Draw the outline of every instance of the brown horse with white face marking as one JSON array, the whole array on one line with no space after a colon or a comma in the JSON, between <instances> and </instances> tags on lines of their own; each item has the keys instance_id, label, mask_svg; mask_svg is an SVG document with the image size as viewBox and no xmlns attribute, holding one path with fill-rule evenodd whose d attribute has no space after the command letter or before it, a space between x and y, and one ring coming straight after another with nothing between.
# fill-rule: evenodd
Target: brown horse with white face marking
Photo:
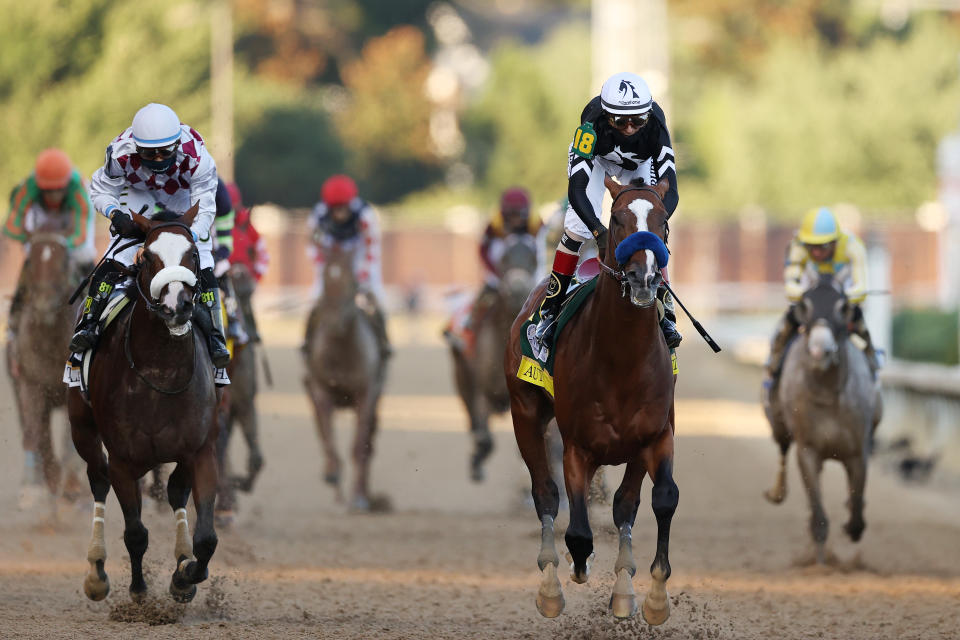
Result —
<instances>
[{"instance_id":1,"label":"brown horse with white face marking","mask_svg":"<svg viewBox=\"0 0 960 640\"><path fill-rule=\"evenodd\" d=\"M188 602L196 595L196 584L207 578L207 566L217 544L212 518L218 478L215 450L217 434L214 371L204 337L190 323L197 297L199 259L189 226L197 213L196 205L182 216L161 211L151 219L134 214L134 221L145 237L134 278L137 291L128 311L105 329L90 368L88 405L76 387L69 390L68 408L74 442L81 457L87 462L87 472L94 498L93 534L87 556L91 566L83 589L92 600L104 599L110 588L104 568L106 549L104 537L105 497L113 486L125 519L124 539L130 558L132 574L130 592L135 600L144 598L147 587L142 574L142 559L147 547L147 531L141 521L141 495L137 480L160 463L177 463L167 484L167 497L175 516L177 568L169 586L175 600ZM186 515L186 503L192 489L198 518L191 546Z\"/></svg>"},{"instance_id":2,"label":"brown horse with white face marking","mask_svg":"<svg viewBox=\"0 0 960 640\"><path fill-rule=\"evenodd\" d=\"M678 490L672 476L674 417L674 382L670 354L659 328L656 293L666 259L665 237L667 214L661 200L669 185L663 182L654 187L621 186L608 178L607 187L614 199L603 270L593 293L559 336L555 349L554 401L545 391L517 378L521 357L522 326L544 298L545 284L533 292L513 325L504 363L517 442L532 479L532 494L543 532L538 564L544 575L536 602L542 615L555 618L565 606L557 574L559 559L554 544L554 520L558 511L558 489L550 475L543 435L544 428L555 413L564 444L563 466L571 517L564 539L573 558L572 579L580 584L587 581L593 546L587 511L587 497L592 476L601 465L627 464L625 475L614 497L613 516L620 535L619 554L614 568L617 578L610 604L616 617L631 617L638 609L631 579L637 569L632 557L631 532L639 504L642 479L649 474L653 481L652 506L658 525L657 551L650 571L653 581L643 605L643 616L649 624L661 624L669 615L669 599L664 585L671 574L668 558L669 527L678 501Z\"/></svg>"}]
</instances>

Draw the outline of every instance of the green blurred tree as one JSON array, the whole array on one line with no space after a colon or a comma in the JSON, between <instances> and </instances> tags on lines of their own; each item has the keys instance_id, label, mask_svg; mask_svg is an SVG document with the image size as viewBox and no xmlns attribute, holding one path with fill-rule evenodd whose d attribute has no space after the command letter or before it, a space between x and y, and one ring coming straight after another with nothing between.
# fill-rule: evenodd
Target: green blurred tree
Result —
<instances>
[{"instance_id":1,"label":"green blurred tree","mask_svg":"<svg viewBox=\"0 0 960 640\"><path fill-rule=\"evenodd\" d=\"M348 152L348 167L365 186L368 197L377 201L389 201L426 186L440 177L440 164L430 141L430 125L431 105L425 93L425 83L430 70L430 62L426 55L423 35L414 27L401 25L379 38L371 39L364 48L361 57L343 69L344 85L348 93L348 104L334 115L338 134Z\"/></svg>"},{"instance_id":2,"label":"green blurred tree","mask_svg":"<svg viewBox=\"0 0 960 640\"><path fill-rule=\"evenodd\" d=\"M589 57L583 55L583 47L589 43L589 28L583 24L575 23L559 27L541 44L528 46L512 43L502 44L492 55L490 77L480 96L464 114L463 125L467 148L466 159L473 168L489 198L495 199L500 190L515 183L527 187L538 202L563 198L566 193L566 169L567 151L583 108L592 96L589 85Z\"/></svg>"}]
</instances>

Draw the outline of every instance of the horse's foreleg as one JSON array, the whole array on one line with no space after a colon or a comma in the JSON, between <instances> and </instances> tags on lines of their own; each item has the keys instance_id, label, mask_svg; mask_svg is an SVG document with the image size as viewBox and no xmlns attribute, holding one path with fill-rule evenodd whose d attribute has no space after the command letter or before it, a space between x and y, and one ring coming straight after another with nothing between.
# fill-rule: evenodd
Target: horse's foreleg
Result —
<instances>
[{"instance_id":1,"label":"horse's foreleg","mask_svg":"<svg viewBox=\"0 0 960 640\"><path fill-rule=\"evenodd\" d=\"M678 488L673 478L673 435L672 429L661 440L659 444L645 452L646 469L656 469L656 473L653 477L652 500L652 508L657 521L658 534L656 555L650 569L652 580L650 588L644 600L642 609L644 618L649 624L656 625L663 623L670 616L670 604L666 584L671 574L668 552L671 522L678 503L679 495Z\"/></svg>"},{"instance_id":2,"label":"horse's foreleg","mask_svg":"<svg viewBox=\"0 0 960 640\"><path fill-rule=\"evenodd\" d=\"M263 466L263 456L259 441L259 433L258 420L252 397L250 398L243 410L236 415L236 419L240 424L243 435L248 447L247 477L240 482L238 487L241 491L248 492L252 491L255 481Z\"/></svg>"},{"instance_id":3,"label":"horse's foreleg","mask_svg":"<svg viewBox=\"0 0 960 640\"><path fill-rule=\"evenodd\" d=\"M131 597L136 601L142 601L145 596L147 589L142 570L142 559L148 545L148 532L141 520L141 511L142 505L140 489L137 476L126 465L112 460L109 469L110 480L121 507L125 521L124 540L130 558L131 568L131 583L129 589Z\"/></svg>"},{"instance_id":4,"label":"horse's foreleg","mask_svg":"<svg viewBox=\"0 0 960 640\"><path fill-rule=\"evenodd\" d=\"M178 569L191 584L196 584L205 580L208 575L208 564L218 544L218 540L214 527L214 506L218 481L218 471L214 443L209 441L196 453L193 462L193 487L194 499L197 515L197 521L193 538L193 550L196 557L196 562L181 562Z\"/></svg>"},{"instance_id":5,"label":"horse's foreleg","mask_svg":"<svg viewBox=\"0 0 960 640\"><path fill-rule=\"evenodd\" d=\"M628 464L621 484L614 496L613 511L614 522L619 532L619 551L614 570L617 579L611 597L609 607L617 618L628 618L633 616L637 609L635 593L633 588L632 579L636 572L636 566L632 553L632 530L640 500L640 490L646 470L641 460L635 460Z\"/></svg>"},{"instance_id":6,"label":"horse's foreleg","mask_svg":"<svg viewBox=\"0 0 960 640\"><path fill-rule=\"evenodd\" d=\"M475 482L481 482L484 478L483 464L493 450L493 441L489 427L490 406L488 400L480 389L472 390L474 397L469 409L471 434L474 442L474 451L471 456L471 479Z\"/></svg>"},{"instance_id":7,"label":"horse's foreleg","mask_svg":"<svg viewBox=\"0 0 960 640\"><path fill-rule=\"evenodd\" d=\"M357 511L368 511L370 507L369 482L369 469L373 451L373 442L377 425L377 404L379 392L375 389L369 389L356 404L356 418L357 422L352 450L355 477L353 492L350 504L351 509Z\"/></svg>"},{"instance_id":8,"label":"horse's foreleg","mask_svg":"<svg viewBox=\"0 0 960 640\"><path fill-rule=\"evenodd\" d=\"M28 465L29 484L40 483L36 466L39 462L44 481L51 495L56 495L59 486L60 474L59 464L54 453L50 428L50 411L42 395L34 388L35 393L30 393L30 386L20 381L15 388L20 413L23 449L26 454L25 464ZM24 506L29 506L38 496L22 492L21 501Z\"/></svg>"},{"instance_id":9,"label":"horse's foreleg","mask_svg":"<svg viewBox=\"0 0 960 640\"><path fill-rule=\"evenodd\" d=\"M167 486L167 498L175 517L176 537L174 551L177 567L170 582L169 591L174 599L179 602L190 602L196 594L196 585L188 581L185 576L180 570L181 566L185 568L195 561L192 542L190 537L186 506L193 483L190 466L179 462L168 479Z\"/></svg>"},{"instance_id":10,"label":"horse's foreleg","mask_svg":"<svg viewBox=\"0 0 960 640\"><path fill-rule=\"evenodd\" d=\"M216 452L218 468L220 470L216 506L217 525L226 527L232 523L234 516L233 512L236 504L236 484L230 476L229 471L228 448L233 429L234 418L230 404L232 395L232 391L224 395L224 400L219 406L216 414L219 425L219 432L216 444Z\"/></svg>"},{"instance_id":11,"label":"horse's foreleg","mask_svg":"<svg viewBox=\"0 0 960 640\"><path fill-rule=\"evenodd\" d=\"M866 459L863 455L842 460L848 477L849 495L848 505L850 510L850 520L844 525L844 529L853 542L859 541L866 526L863 516L864 502L864 494L867 468Z\"/></svg>"},{"instance_id":12,"label":"horse's foreleg","mask_svg":"<svg viewBox=\"0 0 960 640\"><path fill-rule=\"evenodd\" d=\"M784 422L780 418L772 417L770 421L774 439L778 445L780 451L779 466L774 486L763 493L764 497L773 504L779 504L783 502L787 494L787 482L786 478L787 468L787 454L792 443L792 436ZM768 412L768 416L775 415Z\"/></svg>"},{"instance_id":13,"label":"horse's foreleg","mask_svg":"<svg viewBox=\"0 0 960 640\"><path fill-rule=\"evenodd\" d=\"M529 394L526 389L520 389L511 394L511 413L518 448L531 476L533 501L541 524L541 543L537 563L542 573L542 579L536 600L537 608L543 616L551 618L558 616L563 610L565 604L557 572L560 561L555 544L554 521L558 513L559 495L557 486L551 476L547 457L544 433L545 424L551 417L542 405L544 401L533 392Z\"/></svg>"},{"instance_id":14,"label":"horse's foreleg","mask_svg":"<svg viewBox=\"0 0 960 640\"><path fill-rule=\"evenodd\" d=\"M588 580L590 567L593 556L593 539L588 517L588 496L590 484L597 467L579 448L565 443L564 458L564 474L570 510L570 521L565 536L565 541L572 558L571 579L575 582L583 584Z\"/></svg>"},{"instance_id":15,"label":"horse's foreleg","mask_svg":"<svg viewBox=\"0 0 960 640\"><path fill-rule=\"evenodd\" d=\"M105 503L110 487L110 481L107 461L100 438L89 414L89 409L78 399L79 407L73 406L74 402L71 398L70 414L71 432L74 444L78 453L87 465L87 474L94 501L92 534L88 549L87 559L90 564L90 570L84 581L83 589L88 598L97 601L104 599L109 592L109 580L105 571L106 547L104 531L105 519Z\"/></svg>"},{"instance_id":16,"label":"horse's foreleg","mask_svg":"<svg viewBox=\"0 0 960 640\"><path fill-rule=\"evenodd\" d=\"M828 533L828 521L821 501L820 480L820 474L822 467L822 459L816 451L806 445L797 448L797 457L802 478L806 489L811 510L810 528L814 543L817 563L823 564L826 560L825 545Z\"/></svg>"},{"instance_id":17,"label":"horse's foreleg","mask_svg":"<svg viewBox=\"0 0 960 640\"><path fill-rule=\"evenodd\" d=\"M339 486L342 463L336 450L333 428L333 402L326 390L308 374L304 378L304 383L314 409L317 431L320 438L325 459L324 474L324 481L336 489L338 501L340 500Z\"/></svg>"},{"instance_id":18,"label":"horse's foreleg","mask_svg":"<svg viewBox=\"0 0 960 640\"><path fill-rule=\"evenodd\" d=\"M36 424L38 439L38 452L42 462L45 481L51 494L56 496L59 492L62 472L60 463L54 451L51 424L51 409L45 398L40 397L34 400L37 405L37 420Z\"/></svg>"}]
</instances>

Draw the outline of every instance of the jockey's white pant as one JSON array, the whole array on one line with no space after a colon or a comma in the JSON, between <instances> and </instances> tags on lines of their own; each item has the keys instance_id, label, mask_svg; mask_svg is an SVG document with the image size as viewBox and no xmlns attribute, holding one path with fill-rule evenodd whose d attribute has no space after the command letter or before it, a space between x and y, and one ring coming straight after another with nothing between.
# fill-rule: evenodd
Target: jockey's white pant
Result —
<instances>
[{"instance_id":1,"label":"jockey's white pant","mask_svg":"<svg viewBox=\"0 0 960 640\"><path fill-rule=\"evenodd\" d=\"M149 208L142 214L149 219L153 216L155 209L155 201L149 192L131 189L121 193L120 202L123 211L131 210L138 213L145 204ZM206 235L195 242L199 252L201 270L214 267L213 250L213 235L208 229ZM143 243L138 243L119 252L115 250L107 252L106 257L115 260L128 268L133 265L136 259L136 255ZM121 239L117 244L117 248L122 247L132 241L131 239ZM189 206L189 192L184 191L185 203L184 212ZM111 239L112 246L115 239ZM172 206L167 202L167 207Z\"/></svg>"},{"instance_id":2,"label":"jockey's white pant","mask_svg":"<svg viewBox=\"0 0 960 640\"><path fill-rule=\"evenodd\" d=\"M632 181L642 179L645 184L652 184L653 166L652 159L640 164L635 170L629 171L618 165L599 157L594 159L594 165L586 189L586 194L593 208L594 212L601 221L605 220L608 216L603 207L604 196L607 192L603 179L608 175L618 178L621 184L628 184ZM564 229L582 239L590 239L594 236L580 218L572 206L568 204L564 220Z\"/></svg>"}]
</instances>

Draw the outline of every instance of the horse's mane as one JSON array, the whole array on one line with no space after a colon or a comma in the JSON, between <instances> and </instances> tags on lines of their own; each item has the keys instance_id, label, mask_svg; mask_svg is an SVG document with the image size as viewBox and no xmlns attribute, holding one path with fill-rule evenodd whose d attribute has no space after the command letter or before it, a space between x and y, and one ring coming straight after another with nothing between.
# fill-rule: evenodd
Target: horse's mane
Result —
<instances>
[{"instance_id":1,"label":"horse's mane","mask_svg":"<svg viewBox=\"0 0 960 640\"><path fill-rule=\"evenodd\" d=\"M171 222L178 221L184 215L165 208L161 208L151 216L151 220L162 222Z\"/></svg>"}]
</instances>

